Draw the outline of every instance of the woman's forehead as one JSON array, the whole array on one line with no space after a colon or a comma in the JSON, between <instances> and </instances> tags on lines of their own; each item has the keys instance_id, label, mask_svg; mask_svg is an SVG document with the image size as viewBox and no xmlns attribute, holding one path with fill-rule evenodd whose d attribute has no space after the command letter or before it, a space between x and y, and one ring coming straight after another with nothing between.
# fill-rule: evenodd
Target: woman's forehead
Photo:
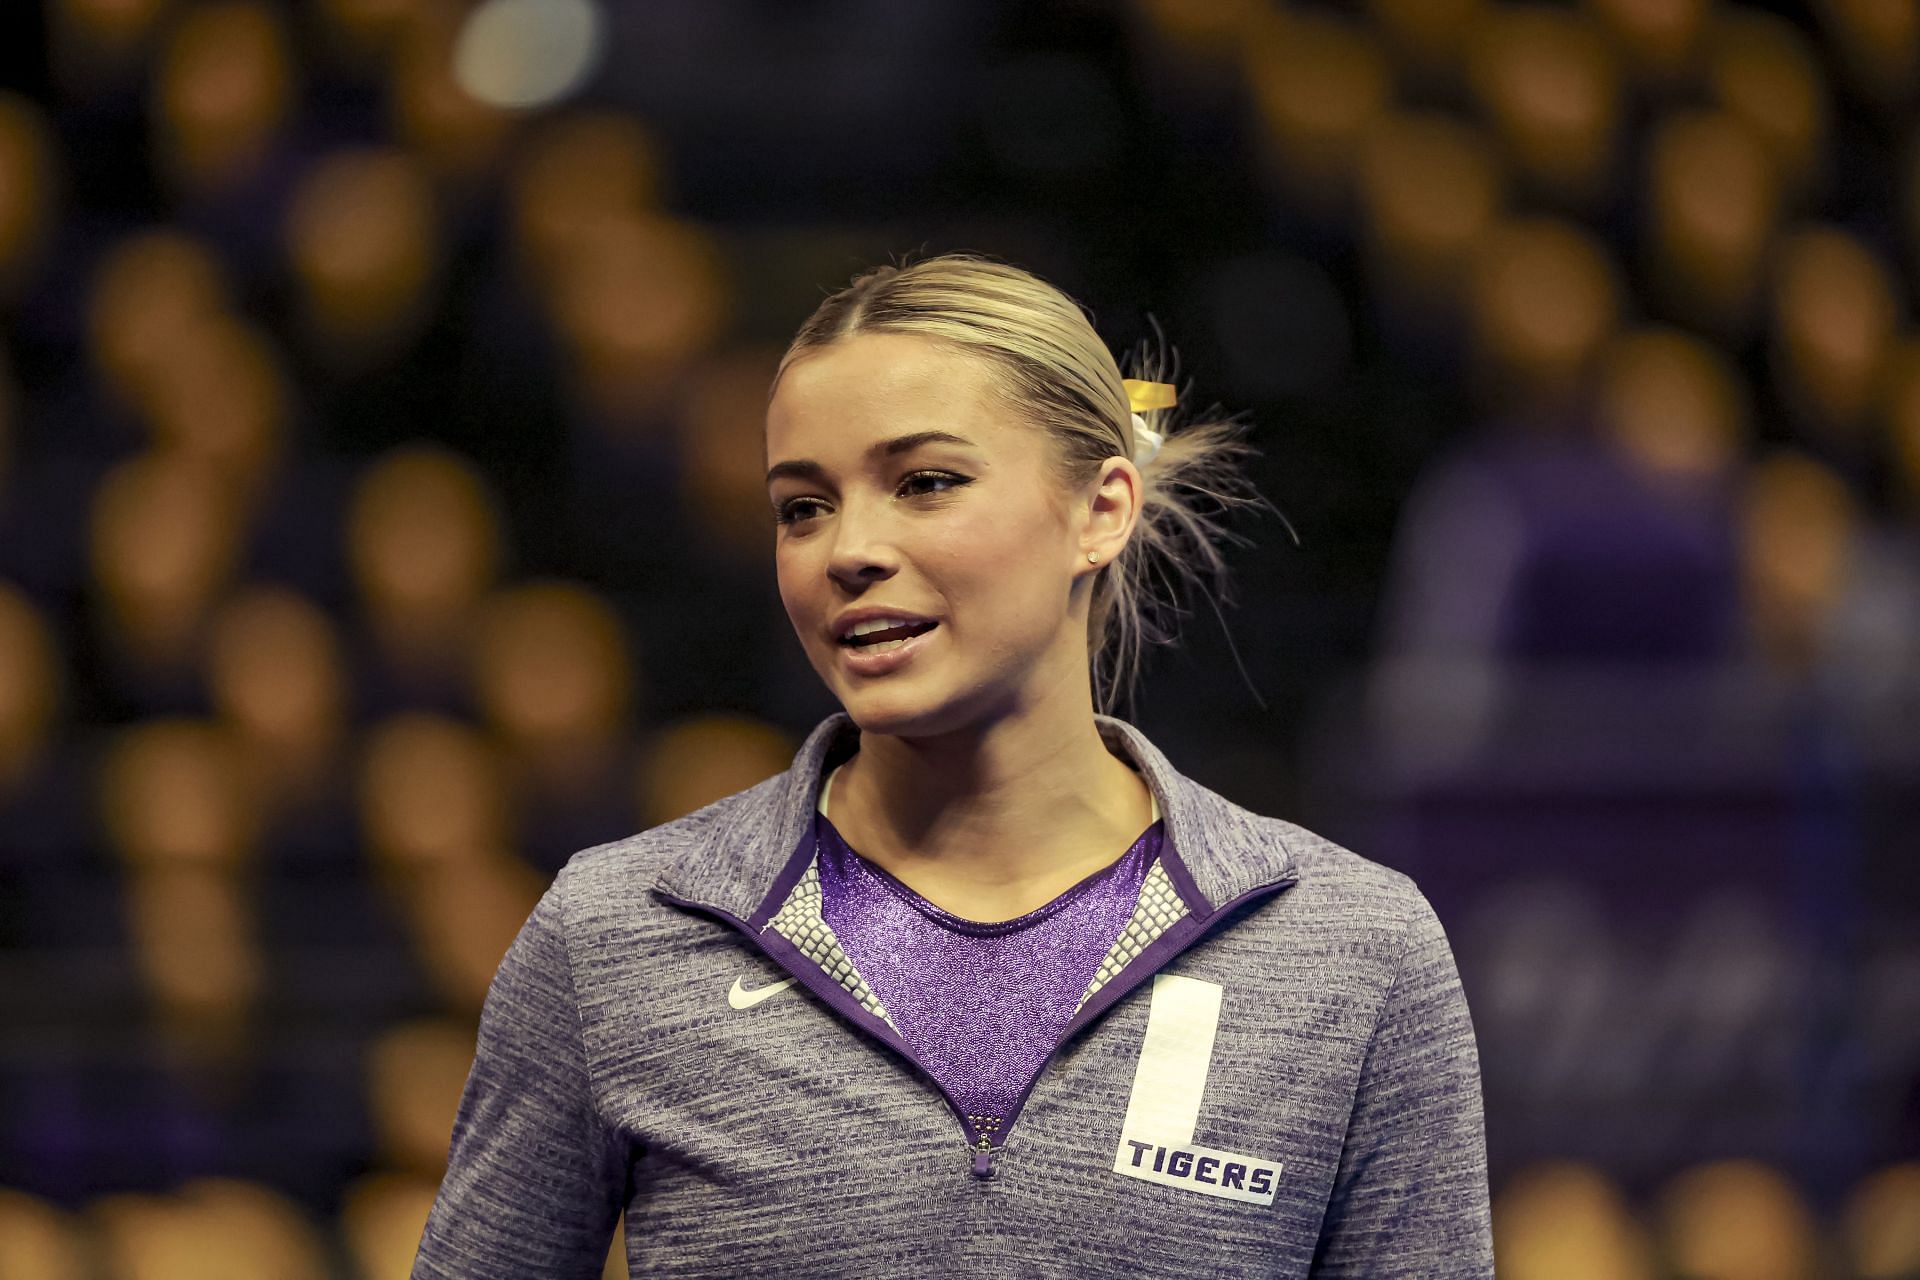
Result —
<instances>
[{"instance_id":1,"label":"woman's forehead","mask_svg":"<svg viewBox=\"0 0 1920 1280\"><path fill-rule=\"evenodd\" d=\"M769 448L823 448L834 442L937 427L973 434L982 445L1005 430L1007 414L996 393L990 361L913 334L860 334L804 355L788 366L770 402L767 422Z\"/></svg>"},{"instance_id":2,"label":"woman's forehead","mask_svg":"<svg viewBox=\"0 0 1920 1280\"><path fill-rule=\"evenodd\" d=\"M983 390L990 382L989 360L926 337L897 333L862 333L802 355L789 366L773 399L785 396L811 408L816 401L879 402L917 399L952 400L963 394Z\"/></svg>"}]
</instances>

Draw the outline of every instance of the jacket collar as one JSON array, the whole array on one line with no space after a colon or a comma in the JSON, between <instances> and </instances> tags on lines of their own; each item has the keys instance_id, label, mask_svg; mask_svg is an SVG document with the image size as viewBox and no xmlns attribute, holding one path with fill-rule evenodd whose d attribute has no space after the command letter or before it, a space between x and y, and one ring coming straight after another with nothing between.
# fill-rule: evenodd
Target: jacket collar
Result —
<instances>
[{"instance_id":1,"label":"jacket collar","mask_svg":"<svg viewBox=\"0 0 1920 1280\"><path fill-rule=\"evenodd\" d=\"M809 862L817 793L823 774L858 748L859 729L843 710L827 717L805 738L790 769L682 821L690 825L686 850L665 865L656 885L674 898L759 925L777 908ZM1154 793L1166 830L1161 859L1194 914L1202 917L1248 893L1297 879L1296 859L1286 837L1290 825L1249 812L1180 773L1137 727L1117 718L1096 713L1097 728L1108 748L1138 770Z\"/></svg>"}]
</instances>

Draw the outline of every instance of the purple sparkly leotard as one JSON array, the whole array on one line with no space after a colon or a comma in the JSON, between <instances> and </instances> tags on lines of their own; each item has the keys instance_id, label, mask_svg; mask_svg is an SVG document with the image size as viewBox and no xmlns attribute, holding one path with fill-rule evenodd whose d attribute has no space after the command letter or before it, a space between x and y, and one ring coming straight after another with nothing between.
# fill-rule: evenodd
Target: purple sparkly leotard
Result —
<instances>
[{"instance_id":1,"label":"purple sparkly leotard","mask_svg":"<svg viewBox=\"0 0 1920 1280\"><path fill-rule=\"evenodd\" d=\"M1144 878L1159 853L1163 830L1156 804L1152 824L1119 859L1028 914L1000 923L967 921L941 909L850 848L826 816L828 775L815 818L824 918L921 1063L970 1116L1006 1117L1036 1077L1110 946L1134 911Z\"/></svg>"}]
</instances>

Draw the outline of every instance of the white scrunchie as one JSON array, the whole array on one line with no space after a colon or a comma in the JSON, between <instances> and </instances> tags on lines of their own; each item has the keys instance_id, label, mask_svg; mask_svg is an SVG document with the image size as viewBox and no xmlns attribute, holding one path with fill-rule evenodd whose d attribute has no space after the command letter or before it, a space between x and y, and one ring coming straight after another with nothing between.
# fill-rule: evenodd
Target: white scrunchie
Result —
<instances>
[{"instance_id":1,"label":"white scrunchie","mask_svg":"<svg viewBox=\"0 0 1920 1280\"><path fill-rule=\"evenodd\" d=\"M1138 467L1144 467L1156 456L1164 442L1165 437L1151 429L1142 415L1136 412L1132 414L1132 426L1135 436L1136 445L1132 459Z\"/></svg>"}]
</instances>

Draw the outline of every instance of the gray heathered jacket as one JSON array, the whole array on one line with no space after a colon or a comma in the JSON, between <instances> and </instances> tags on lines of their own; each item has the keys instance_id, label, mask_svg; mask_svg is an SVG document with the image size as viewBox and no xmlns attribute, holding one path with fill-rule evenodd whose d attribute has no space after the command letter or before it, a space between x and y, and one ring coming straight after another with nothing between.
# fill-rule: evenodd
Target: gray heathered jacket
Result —
<instances>
[{"instance_id":1,"label":"gray heathered jacket","mask_svg":"<svg viewBox=\"0 0 1920 1280\"><path fill-rule=\"evenodd\" d=\"M669 824L575 855L541 900L501 964L486 1002L444 1181L422 1238L414 1277L597 1277L620 1212L634 1276L1222 1276L1488 1277L1493 1275L1478 1054L1451 952L1435 913L1410 880L1284 821L1250 813L1181 775L1133 725L1099 716L1104 742L1145 776L1166 824L1167 841L1133 914L1024 1103L1007 1117L963 1117L918 1065L822 919L810 832L822 773L857 746L858 730L838 712L810 733L790 770Z\"/></svg>"}]
</instances>

